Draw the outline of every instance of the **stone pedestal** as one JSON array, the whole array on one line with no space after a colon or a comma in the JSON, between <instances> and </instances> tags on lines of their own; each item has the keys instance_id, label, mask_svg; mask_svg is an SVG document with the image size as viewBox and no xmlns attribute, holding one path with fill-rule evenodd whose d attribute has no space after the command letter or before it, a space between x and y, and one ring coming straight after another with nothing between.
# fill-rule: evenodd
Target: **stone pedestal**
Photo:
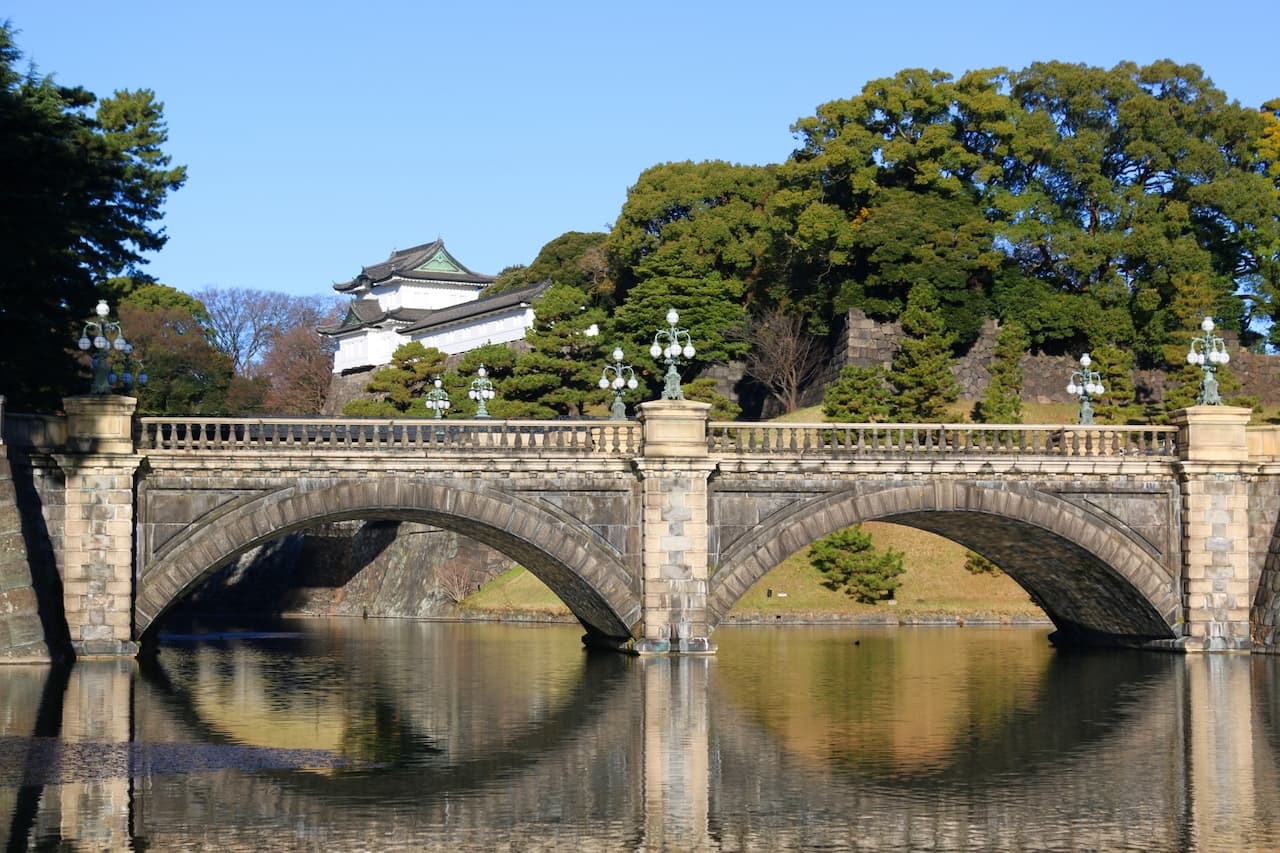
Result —
<instances>
[{"instance_id":1,"label":"stone pedestal","mask_svg":"<svg viewBox=\"0 0 1280 853\"><path fill-rule=\"evenodd\" d=\"M1183 550L1182 580L1187 651L1246 651L1250 649L1250 618L1249 491L1256 465L1250 464L1246 428L1250 415L1249 409L1221 406L1198 406L1173 412L1172 421L1179 429L1178 447L1182 480Z\"/></svg>"},{"instance_id":2,"label":"stone pedestal","mask_svg":"<svg viewBox=\"0 0 1280 853\"><path fill-rule=\"evenodd\" d=\"M65 479L65 517L61 551L57 562L62 572L64 608L72 646L77 657L112 657L137 655L137 644L132 640L134 476L142 458L133 452L132 419L136 399L111 395L96 395L64 399L68 420L67 452L54 455Z\"/></svg>"},{"instance_id":3,"label":"stone pedestal","mask_svg":"<svg viewBox=\"0 0 1280 853\"><path fill-rule=\"evenodd\" d=\"M709 459L706 435L708 403L661 400L640 405L640 418L644 424L644 456L635 462L642 481L643 507L643 635L633 646L638 654L687 653L713 653L707 609L708 578L708 506L707 481L715 464Z\"/></svg>"}]
</instances>

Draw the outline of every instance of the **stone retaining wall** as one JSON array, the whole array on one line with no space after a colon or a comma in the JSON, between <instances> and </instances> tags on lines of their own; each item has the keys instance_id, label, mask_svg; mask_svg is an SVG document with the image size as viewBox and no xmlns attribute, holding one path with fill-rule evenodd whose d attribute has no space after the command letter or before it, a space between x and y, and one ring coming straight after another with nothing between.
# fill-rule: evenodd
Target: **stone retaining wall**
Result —
<instances>
[{"instance_id":1,"label":"stone retaining wall","mask_svg":"<svg viewBox=\"0 0 1280 853\"><path fill-rule=\"evenodd\" d=\"M278 538L245 554L196 589L186 606L189 611L251 613L269 601L275 611L315 616L446 617L454 615L454 597L477 588L513 565L503 554L455 532L409 522L351 522L325 524Z\"/></svg>"},{"instance_id":2,"label":"stone retaining wall","mask_svg":"<svg viewBox=\"0 0 1280 853\"><path fill-rule=\"evenodd\" d=\"M50 659L32 576L32 568L23 532L21 515L18 508L16 489L8 459L0 454L0 663L46 662Z\"/></svg>"},{"instance_id":3,"label":"stone retaining wall","mask_svg":"<svg viewBox=\"0 0 1280 853\"><path fill-rule=\"evenodd\" d=\"M851 309L846 316L846 334L836 356L839 363L858 366L890 366L897 352L902 334L900 323L875 321L858 309ZM1021 363L1024 376L1022 399L1042 403L1072 403L1076 400L1066 393L1067 380L1078 365L1078 355L1049 355L1037 352L1024 354ZM1229 370L1241 383L1241 394L1256 397L1266 407L1280 406L1280 356L1253 353L1240 349L1237 336L1230 332L1223 334L1232 358ZM989 319L983 326L977 339L968 351L953 362L952 371L960 385L962 399L980 399L990 381L989 367L994 359L998 323ZM1158 404L1164 400L1166 379L1165 372L1158 370L1135 371L1134 382L1141 403Z\"/></svg>"}]
</instances>

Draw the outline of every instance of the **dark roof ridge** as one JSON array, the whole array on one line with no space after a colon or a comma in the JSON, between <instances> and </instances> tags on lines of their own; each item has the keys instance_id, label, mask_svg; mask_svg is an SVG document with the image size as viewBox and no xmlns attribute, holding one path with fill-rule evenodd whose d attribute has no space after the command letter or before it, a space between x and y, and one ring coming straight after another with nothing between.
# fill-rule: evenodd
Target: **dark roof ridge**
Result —
<instances>
[{"instance_id":1,"label":"dark roof ridge","mask_svg":"<svg viewBox=\"0 0 1280 853\"><path fill-rule=\"evenodd\" d=\"M384 282L396 276L407 278L421 277L439 281L450 281L459 283L485 285L493 281L495 277L475 272L456 259L447 249L441 237L431 242L401 250L393 250L387 260L376 264L363 266L359 275L346 282L334 283L333 288L342 293L359 287ZM449 262L459 271L443 271L419 272L418 268L441 252Z\"/></svg>"}]
</instances>

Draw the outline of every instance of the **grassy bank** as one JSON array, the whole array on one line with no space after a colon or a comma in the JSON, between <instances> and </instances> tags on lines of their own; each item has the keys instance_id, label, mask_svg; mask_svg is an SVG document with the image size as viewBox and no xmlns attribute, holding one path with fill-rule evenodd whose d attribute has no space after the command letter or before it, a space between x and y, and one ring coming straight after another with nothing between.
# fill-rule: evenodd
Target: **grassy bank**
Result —
<instances>
[{"instance_id":1,"label":"grassy bank","mask_svg":"<svg viewBox=\"0 0 1280 853\"><path fill-rule=\"evenodd\" d=\"M1024 590L1004 575L973 575L964 568L965 549L955 543L927 532L892 524L873 522L864 525L878 548L892 547L905 553L905 570L895 603L859 604L844 594L822 587L820 574L808 563L804 550L794 554L756 583L728 614L731 621L822 621L840 619L895 622L968 620L1019 621L1044 619L1042 611L1032 603ZM569 617L569 609L533 575L518 567L503 574L459 605L469 612L551 619Z\"/></svg>"}]
</instances>

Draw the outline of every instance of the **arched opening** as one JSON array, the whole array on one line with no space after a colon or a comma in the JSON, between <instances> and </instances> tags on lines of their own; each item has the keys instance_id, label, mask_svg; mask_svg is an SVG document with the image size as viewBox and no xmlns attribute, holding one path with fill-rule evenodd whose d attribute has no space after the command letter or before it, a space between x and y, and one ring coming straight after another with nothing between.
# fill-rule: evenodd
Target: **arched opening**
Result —
<instances>
[{"instance_id":1,"label":"arched opening","mask_svg":"<svg viewBox=\"0 0 1280 853\"><path fill-rule=\"evenodd\" d=\"M1140 645L1177 639L1181 608L1176 579L1152 552L1120 530L1078 506L1044 493L1007 490L948 480L929 487L896 487L877 492L844 491L796 504L766 520L726 549L711 580L709 611L717 625L741 595L788 555L831 533L863 521L881 520L929 531L954 541L994 562L1031 595L1058 629L1053 640L1063 645L1122 644Z\"/></svg>"},{"instance_id":2,"label":"arched opening","mask_svg":"<svg viewBox=\"0 0 1280 853\"><path fill-rule=\"evenodd\" d=\"M168 542L140 573L135 609L135 633L146 640L158 620L196 585L241 554L279 536L319 524L357 519L420 524L455 532L491 547L528 569L559 596L587 631L585 643L615 646L629 642L640 621L639 594L617 551L590 527L550 505L490 491L481 485L469 488L419 480L346 482L312 489L290 488L252 499L202 524L195 524Z\"/></svg>"}]
</instances>

